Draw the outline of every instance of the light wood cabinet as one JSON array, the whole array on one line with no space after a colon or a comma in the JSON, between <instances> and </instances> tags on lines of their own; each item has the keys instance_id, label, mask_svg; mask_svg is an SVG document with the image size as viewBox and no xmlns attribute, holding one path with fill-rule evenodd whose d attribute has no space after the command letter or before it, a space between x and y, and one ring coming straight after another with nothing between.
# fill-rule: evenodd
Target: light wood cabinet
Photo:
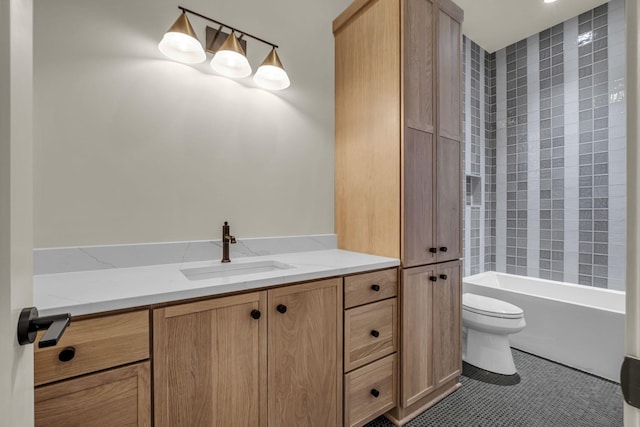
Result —
<instances>
[{"instance_id":1,"label":"light wood cabinet","mask_svg":"<svg viewBox=\"0 0 640 427\"><path fill-rule=\"evenodd\" d=\"M461 365L460 342L461 331L459 298L461 286L458 260L461 256L462 193L461 146L461 25L464 12L450 0L355 0L333 23L335 42L335 127L335 226L339 248L401 259L403 270L401 284L399 310L401 314L399 359L400 363L400 403L387 414L397 425L402 425L456 388ZM447 280L438 279L440 274L447 276ZM441 269L453 269L445 274Z\"/></svg>"},{"instance_id":2,"label":"light wood cabinet","mask_svg":"<svg viewBox=\"0 0 640 427\"><path fill-rule=\"evenodd\" d=\"M462 11L449 0L357 0L334 21L336 61L336 135L335 172L336 230L339 248L402 259L403 268L460 259L461 254L461 64L461 33Z\"/></svg>"},{"instance_id":3,"label":"light wood cabinet","mask_svg":"<svg viewBox=\"0 0 640 427\"><path fill-rule=\"evenodd\" d=\"M190 303L153 310L154 328L154 391L155 425L168 427L204 425L209 426L228 426L231 419L237 426L266 426L266 292L256 292Z\"/></svg>"},{"instance_id":4,"label":"light wood cabinet","mask_svg":"<svg viewBox=\"0 0 640 427\"><path fill-rule=\"evenodd\" d=\"M341 425L342 407L342 292L341 279L330 279L268 290L154 309L154 401L156 426L284 426L300 425L313 426Z\"/></svg>"},{"instance_id":5,"label":"light wood cabinet","mask_svg":"<svg viewBox=\"0 0 640 427\"><path fill-rule=\"evenodd\" d=\"M151 401L149 353L149 310L133 312L72 321L57 346L44 348L34 347L34 409L36 426L136 426L145 427L151 425ZM39 332L38 341L44 332Z\"/></svg>"}]
</instances>

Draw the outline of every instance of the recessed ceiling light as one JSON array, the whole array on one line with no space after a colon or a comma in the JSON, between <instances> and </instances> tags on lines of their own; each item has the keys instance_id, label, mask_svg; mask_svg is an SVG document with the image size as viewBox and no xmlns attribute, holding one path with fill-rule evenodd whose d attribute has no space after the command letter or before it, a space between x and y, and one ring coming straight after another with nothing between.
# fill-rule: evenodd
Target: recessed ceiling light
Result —
<instances>
[{"instance_id":1,"label":"recessed ceiling light","mask_svg":"<svg viewBox=\"0 0 640 427\"><path fill-rule=\"evenodd\" d=\"M557 0L544 0L544 3L552 3L556 1Z\"/></svg>"}]
</instances>

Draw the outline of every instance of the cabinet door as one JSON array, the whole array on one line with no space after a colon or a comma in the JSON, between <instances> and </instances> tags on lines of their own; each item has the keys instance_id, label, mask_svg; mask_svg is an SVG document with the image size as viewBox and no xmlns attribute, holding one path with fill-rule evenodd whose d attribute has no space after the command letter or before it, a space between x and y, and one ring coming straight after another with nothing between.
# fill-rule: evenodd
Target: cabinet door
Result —
<instances>
[{"instance_id":1,"label":"cabinet door","mask_svg":"<svg viewBox=\"0 0 640 427\"><path fill-rule=\"evenodd\" d=\"M36 388L34 396L35 410L35 426L96 427L136 426L146 427L151 425L151 398L149 361L56 383Z\"/></svg>"},{"instance_id":2,"label":"cabinet door","mask_svg":"<svg viewBox=\"0 0 640 427\"><path fill-rule=\"evenodd\" d=\"M404 116L405 126L414 129L433 134L434 130L434 48L434 6L431 0L404 0Z\"/></svg>"},{"instance_id":3,"label":"cabinet door","mask_svg":"<svg viewBox=\"0 0 640 427\"><path fill-rule=\"evenodd\" d=\"M401 385L401 407L406 407L414 403L434 390L434 383L432 363L433 341L432 334L433 308L432 310L433 294L432 278L436 272L430 267L418 267L404 270L401 284L402 314Z\"/></svg>"},{"instance_id":4,"label":"cabinet door","mask_svg":"<svg viewBox=\"0 0 640 427\"><path fill-rule=\"evenodd\" d=\"M155 425L171 427L184 426L266 426L266 420L266 292L252 293L185 304L154 310L154 391Z\"/></svg>"},{"instance_id":5,"label":"cabinet door","mask_svg":"<svg viewBox=\"0 0 640 427\"><path fill-rule=\"evenodd\" d=\"M461 174L461 159L460 142L440 137L436 149L436 201L436 229L437 261L442 262L461 258Z\"/></svg>"},{"instance_id":6,"label":"cabinet door","mask_svg":"<svg viewBox=\"0 0 640 427\"><path fill-rule=\"evenodd\" d=\"M433 135L408 128L405 131L404 168L404 243L403 262L406 267L422 265L435 262L436 254L429 251L434 246L433 225L433 172L434 156Z\"/></svg>"},{"instance_id":7,"label":"cabinet door","mask_svg":"<svg viewBox=\"0 0 640 427\"><path fill-rule=\"evenodd\" d=\"M433 330L434 372L436 388L460 375L461 369L461 263L457 261L439 266L437 272L437 281L433 283L433 297L434 323Z\"/></svg>"},{"instance_id":8,"label":"cabinet door","mask_svg":"<svg viewBox=\"0 0 640 427\"><path fill-rule=\"evenodd\" d=\"M284 287L268 291L269 330L268 335L268 400L269 426L342 426L342 292L341 279L337 278L304 284Z\"/></svg>"},{"instance_id":9,"label":"cabinet door","mask_svg":"<svg viewBox=\"0 0 640 427\"><path fill-rule=\"evenodd\" d=\"M455 16L462 11L450 2L439 2L437 30L437 84L438 132L440 136L458 141L461 140L461 24L461 16Z\"/></svg>"}]
</instances>

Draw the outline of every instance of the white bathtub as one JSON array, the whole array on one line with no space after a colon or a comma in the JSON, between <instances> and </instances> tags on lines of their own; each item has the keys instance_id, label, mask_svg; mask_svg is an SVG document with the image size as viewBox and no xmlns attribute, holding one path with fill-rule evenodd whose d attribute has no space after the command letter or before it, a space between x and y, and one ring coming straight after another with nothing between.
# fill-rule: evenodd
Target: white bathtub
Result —
<instances>
[{"instance_id":1,"label":"white bathtub","mask_svg":"<svg viewBox=\"0 0 640 427\"><path fill-rule=\"evenodd\" d=\"M512 347L618 382L620 369L624 354L625 310L625 292L596 288L496 272L487 272L463 278L463 291L503 300L516 305L523 309L527 326L523 331L509 337Z\"/></svg>"}]
</instances>

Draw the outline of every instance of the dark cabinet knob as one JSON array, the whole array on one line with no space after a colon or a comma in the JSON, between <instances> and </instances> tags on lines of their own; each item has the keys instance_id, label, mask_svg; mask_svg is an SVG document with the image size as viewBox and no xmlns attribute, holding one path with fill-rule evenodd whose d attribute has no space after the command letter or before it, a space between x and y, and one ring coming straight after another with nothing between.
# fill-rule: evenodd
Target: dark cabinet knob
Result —
<instances>
[{"instance_id":1,"label":"dark cabinet knob","mask_svg":"<svg viewBox=\"0 0 640 427\"><path fill-rule=\"evenodd\" d=\"M377 284L373 284L371 287L372 290L377 292L380 291L380 286Z\"/></svg>"},{"instance_id":2,"label":"dark cabinet knob","mask_svg":"<svg viewBox=\"0 0 640 427\"><path fill-rule=\"evenodd\" d=\"M435 276L430 276L430 281L435 282L437 281L437 277Z\"/></svg>"},{"instance_id":3,"label":"dark cabinet knob","mask_svg":"<svg viewBox=\"0 0 640 427\"><path fill-rule=\"evenodd\" d=\"M276 309L278 312L283 314L286 313L287 309L286 305L280 304L278 304L276 308Z\"/></svg>"},{"instance_id":4,"label":"dark cabinet knob","mask_svg":"<svg viewBox=\"0 0 640 427\"><path fill-rule=\"evenodd\" d=\"M445 274L441 274L439 275L440 279L445 280L447 279L447 275Z\"/></svg>"},{"instance_id":5,"label":"dark cabinet knob","mask_svg":"<svg viewBox=\"0 0 640 427\"><path fill-rule=\"evenodd\" d=\"M261 312L259 310L255 309L251 311L251 316L252 318L257 320L260 319L261 315Z\"/></svg>"},{"instance_id":6,"label":"dark cabinet knob","mask_svg":"<svg viewBox=\"0 0 640 427\"><path fill-rule=\"evenodd\" d=\"M448 248L446 247L440 247L440 251L443 252L447 252Z\"/></svg>"},{"instance_id":7,"label":"dark cabinet knob","mask_svg":"<svg viewBox=\"0 0 640 427\"><path fill-rule=\"evenodd\" d=\"M75 351L76 351L74 347L67 347L60 352L58 358L61 362L67 362L71 361L74 357L75 355Z\"/></svg>"},{"instance_id":8,"label":"dark cabinet knob","mask_svg":"<svg viewBox=\"0 0 640 427\"><path fill-rule=\"evenodd\" d=\"M371 395L375 398L378 398L380 394L380 392L376 389L375 388L370 391Z\"/></svg>"},{"instance_id":9,"label":"dark cabinet knob","mask_svg":"<svg viewBox=\"0 0 640 427\"><path fill-rule=\"evenodd\" d=\"M430 249L429 247L429 252L434 254L437 253L437 248L433 247L431 247Z\"/></svg>"},{"instance_id":10,"label":"dark cabinet knob","mask_svg":"<svg viewBox=\"0 0 640 427\"><path fill-rule=\"evenodd\" d=\"M372 336L376 338L379 337L380 334L379 331L375 330L372 330L371 333Z\"/></svg>"}]
</instances>

